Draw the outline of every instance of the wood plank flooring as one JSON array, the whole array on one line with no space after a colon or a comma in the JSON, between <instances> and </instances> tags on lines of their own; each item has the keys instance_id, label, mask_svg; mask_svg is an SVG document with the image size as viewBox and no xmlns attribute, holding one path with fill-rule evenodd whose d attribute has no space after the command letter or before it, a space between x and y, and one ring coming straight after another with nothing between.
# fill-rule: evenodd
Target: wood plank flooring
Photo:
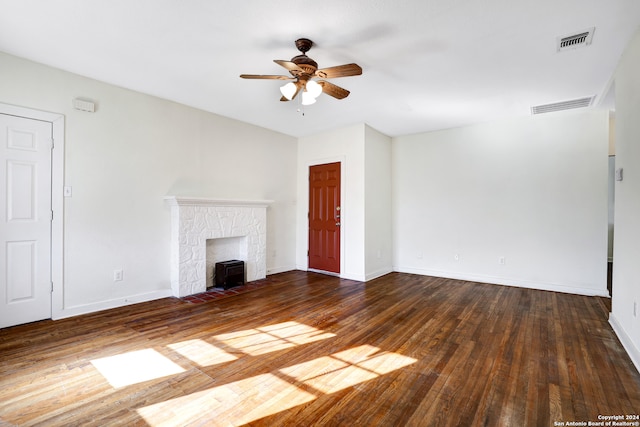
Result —
<instances>
[{"instance_id":1,"label":"wood plank flooring","mask_svg":"<svg viewBox=\"0 0 640 427\"><path fill-rule=\"evenodd\" d=\"M113 426L229 426L233 425L296 426L551 426L576 421L597 422L599 415L633 416L640 413L640 376L608 324L608 299L604 299L396 273L365 283L297 271L269 276L270 284L233 297L196 304L170 298L57 321L46 321L0 330L0 426Z\"/></svg>"}]
</instances>

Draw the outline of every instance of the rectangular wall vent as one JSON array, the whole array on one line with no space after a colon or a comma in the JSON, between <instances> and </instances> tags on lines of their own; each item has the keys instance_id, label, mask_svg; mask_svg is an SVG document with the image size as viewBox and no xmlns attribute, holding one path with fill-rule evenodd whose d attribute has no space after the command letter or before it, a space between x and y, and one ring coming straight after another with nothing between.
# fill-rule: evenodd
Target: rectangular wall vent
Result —
<instances>
[{"instance_id":1,"label":"rectangular wall vent","mask_svg":"<svg viewBox=\"0 0 640 427\"><path fill-rule=\"evenodd\" d=\"M595 96L591 96L593 97L588 97L565 101L558 102L554 103L535 106L531 106L531 113L535 115L535 114L539 114L560 111L578 108L582 108L591 106Z\"/></svg>"},{"instance_id":2,"label":"rectangular wall vent","mask_svg":"<svg viewBox=\"0 0 640 427\"><path fill-rule=\"evenodd\" d=\"M568 50L575 49L581 47L587 46L591 44L593 36L595 30L595 26L577 33L557 38L558 44L557 48L558 52Z\"/></svg>"}]
</instances>

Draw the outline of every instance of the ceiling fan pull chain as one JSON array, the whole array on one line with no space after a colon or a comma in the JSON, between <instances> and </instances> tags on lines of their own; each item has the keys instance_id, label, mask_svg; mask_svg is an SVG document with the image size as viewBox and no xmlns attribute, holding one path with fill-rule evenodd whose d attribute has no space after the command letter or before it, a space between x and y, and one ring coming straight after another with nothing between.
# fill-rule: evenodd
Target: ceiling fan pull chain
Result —
<instances>
[{"instance_id":1,"label":"ceiling fan pull chain","mask_svg":"<svg viewBox=\"0 0 640 427\"><path fill-rule=\"evenodd\" d=\"M302 113L301 114L303 118L305 115L304 105L302 102L302 97L298 97L298 100L299 106L297 110L298 113Z\"/></svg>"}]
</instances>

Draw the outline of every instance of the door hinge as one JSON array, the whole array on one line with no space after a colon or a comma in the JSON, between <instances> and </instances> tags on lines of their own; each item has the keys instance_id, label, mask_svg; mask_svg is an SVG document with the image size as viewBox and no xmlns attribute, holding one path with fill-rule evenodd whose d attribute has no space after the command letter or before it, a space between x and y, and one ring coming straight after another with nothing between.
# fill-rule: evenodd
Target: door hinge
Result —
<instances>
[{"instance_id":1,"label":"door hinge","mask_svg":"<svg viewBox=\"0 0 640 427\"><path fill-rule=\"evenodd\" d=\"M51 283L51 293L55 292L54 291L54 285L52 281Z\"/></svg>"},{"instance_id":2,"label":"door hinge","mask_svg":"<svg viewBox=\"0 0 640 427\"><path fill-rule=\"evenodd\" d=\"M50 212L50 221L52 222L54 217L54 213L52 209Z\"/></svg>"},{"instance_id":3,"label":"door hinge","mask_svg":"<svg viewBox=\"0 0 640 427\"><path fill-rule=\"evenodd\" d=\"M54 140L53 138L49 138L48 140L50 145L50 149L53 150L54 148Z\"/></svg>"}]
</instances>

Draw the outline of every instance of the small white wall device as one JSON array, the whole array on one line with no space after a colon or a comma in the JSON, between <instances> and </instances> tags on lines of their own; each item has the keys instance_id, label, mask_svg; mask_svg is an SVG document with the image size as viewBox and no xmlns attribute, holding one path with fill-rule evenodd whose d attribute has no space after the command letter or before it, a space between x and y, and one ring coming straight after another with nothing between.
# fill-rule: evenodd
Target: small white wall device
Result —
<instances>
[{"instance_id":1,"label":"small white wall device","mask_svg":"<svg viewBox=\"0 0 640 427\"><path fill-rule=\"evenodd\" d=\"M77 110L88 112L92 112L91 113L95 112L95 103L91 101L78 98L73 99L73 107Z\"/></svg>"},{"instance_id":2,"label":"small white wall device","mask_svg":"<svg viewBox=\"0 0 640 427\"><path fill-rule=\"evenodd\" d=\"M615 180L618 181L622 181L623 179L623 168L617 168L615 171Z\"/></svg>"}]
</instances>

